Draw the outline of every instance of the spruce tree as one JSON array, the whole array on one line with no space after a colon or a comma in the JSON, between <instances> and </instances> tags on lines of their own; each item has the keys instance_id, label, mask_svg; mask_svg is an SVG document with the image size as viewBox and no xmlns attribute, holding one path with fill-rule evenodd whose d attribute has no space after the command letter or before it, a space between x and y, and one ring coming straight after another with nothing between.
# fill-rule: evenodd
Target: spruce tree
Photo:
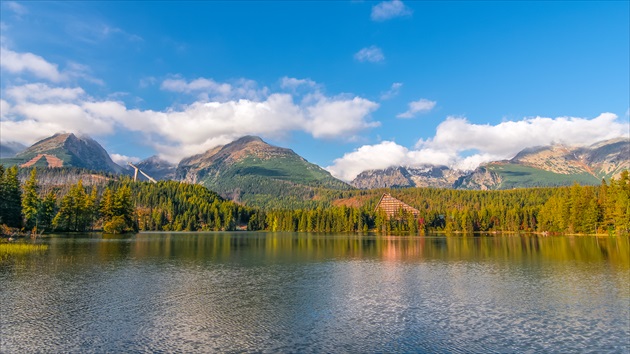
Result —
<instances>
[{"instance_id":1,"label":"spruce tree","mask_svg":"<svg viewBox=\"0 0 630 354\"><path fill-rule=\"evenodd\" d=\"M53 218L55 217L56 209L56 197L55 193L51 191L44 198L41 204L40 210L39 223L41 229L48 229L53 227Z\"/></svg>"},{"instance_id":2,"label":"spruce tree","mask_svg":"<svg viewBox=\"0 0 630 354\"><path fill-rule=\"evenodd\" d=\"M22 213L24 216L24 224L27 230L31 230L34 228L38 227L38 219L41 202L41 200L38 195L39 187L37 180L37 174L36 169L32 169L29 178L25 183L22 201Z\"/></svg>"},{"instance_id":3,"label":"spruce tree","mask_svg":"<svg viewBox=\"0 0 630 354\"><path fill-rule=\"evenodd\" d=\"M1 219L0 222L10 227L16 227L18 228L22 226L22 216L21 212L22 206L21 200L22 196L20 185L18 178L18 170L17 166L13 166L2 172L2 177L0 181L0 215Z\"/></svg>"}]
</instances>

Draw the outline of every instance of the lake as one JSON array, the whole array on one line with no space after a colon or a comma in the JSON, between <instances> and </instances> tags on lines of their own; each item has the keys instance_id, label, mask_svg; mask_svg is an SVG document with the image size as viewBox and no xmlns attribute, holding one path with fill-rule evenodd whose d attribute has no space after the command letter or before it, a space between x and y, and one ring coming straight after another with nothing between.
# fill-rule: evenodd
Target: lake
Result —
<instances>
[{"instance_id":1,"label":"lake","mask_svg":"<svg viewBox=\"0 0 630 354\"><path fill-rule=\"evenodd\" d=\"M628 237L545 237L512 235L399 237L278 233L145 233L121 237L94 235L52 236L36 242L49 245L44 251L0 259L0 353L52 352L61 353L144 352L287 352L370 353L374 352L459 353L541 353L630 353L630 250Z\"/></svg>"}]
</instances>

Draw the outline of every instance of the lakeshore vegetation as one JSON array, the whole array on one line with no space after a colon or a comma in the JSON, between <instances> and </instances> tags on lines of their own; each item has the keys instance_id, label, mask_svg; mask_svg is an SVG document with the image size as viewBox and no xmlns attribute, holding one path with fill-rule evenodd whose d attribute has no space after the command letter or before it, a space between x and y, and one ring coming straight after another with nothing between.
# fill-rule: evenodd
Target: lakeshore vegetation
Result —
<instances>
[{"instance_id":1,"label":"lakeshore vegetation","mask_svg":"<svg viewBox=\"0 0 630 354\"><path fill-rule=\"evenodd\" d=\"M101 183L84 185L82 180L56 188L41 188L38 179L38 168L33 168L25 182L20 185L17 167L4 168L0 165L0 224L26 231L46 232L81 232L99 230L109 233L135 232L139 230L167 231L255 230L313 232L362 232L373 231L386 233L419 234L426 232L521 232L627 234L630 229L630 178L625 170L618 179L604 181L598 186L582 186L575 184L569 187L531 188L496 191L479 191L424 188L358 190L322 190L312 208L291 208L290 204L282 208L270 209L254 205L243 205L226 199L200 185L171 181L161 181L157 183L135 182L128 177L108 177ZM421 211L417 217L402 210L390 219L375 207L383 193L388 193Z\"/></svg>"}]
</instances>

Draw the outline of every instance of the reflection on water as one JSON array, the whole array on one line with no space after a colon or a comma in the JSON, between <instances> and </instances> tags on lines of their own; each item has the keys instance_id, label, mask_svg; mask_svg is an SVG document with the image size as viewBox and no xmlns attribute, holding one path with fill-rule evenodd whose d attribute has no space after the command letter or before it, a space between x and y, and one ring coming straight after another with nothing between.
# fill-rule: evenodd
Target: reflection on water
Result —
<instances>
[{"instance_id":1,"label":"reflection on water","mask_svg":"<svg viewBox=\"0 0 630 354\"><path fill-rule=\"evenodd\" d=\"M489 237L379 237L367 236L271 233L145 233L132 236L111 237L91 236L55 237L41 241L49 245L45 253L10 258L0 263L2 311L0 318L0 352L169 352L177 349L184 352L268 351L281 352L629 352L630 348L630 246L627 238L501 236Z\"/></svg>"}]
</instances>

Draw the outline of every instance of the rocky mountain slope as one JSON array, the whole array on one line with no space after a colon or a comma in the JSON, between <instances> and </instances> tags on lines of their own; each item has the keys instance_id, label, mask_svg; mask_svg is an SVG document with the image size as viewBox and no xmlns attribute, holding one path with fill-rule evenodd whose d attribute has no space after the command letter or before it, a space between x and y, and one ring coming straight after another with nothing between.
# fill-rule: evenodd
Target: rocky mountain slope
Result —
<instances>
[{"instance_id":1,"label":"rocky mountain slope","mask_svg":"<svg viewBox=\"0 0 630 354\"><path fill-rule=\"evenodd\" d=\"M120 173L124 170L112 161L109 155L98 142L86 136L78 137L70 132L66 134L56 134L38 142L17 154L12 158L2 159L2 164L9 165L13 165L17 164L21 167L75 167L114 173Z\"/></svg>"},{"instance_id":2,"label":"rocky mountain slope","mask_svg":"<svg viewBox=\"0 0 630 354\"><path fill-rule=\"evenodd\" d=\"M385 188L424 187L451 188L466 172L450 169L445 166L433 166L428 165L419 167L392 167L381 170L371 170L365 171L358 175L351 183L352 186L362 189Z\"/></svg>"},{"instance_id":3,"label":"rocky mountain slope","mask_svg":"<svg viewBox=\"0 0 630 354\"><path fill-rule=\"evenodd\" d=\"M342 190L349 189L348 185L332 177L329 172L314 164L310 163L289 149L273 146L268 144L258 137L246 136L226 145L214 148L204 153L183 159L179 164L176 171L176 179L192 183L199 183L217 192L226 198L246 202L258 201L263 203L265 198L270 199L286 198L298 200L308 200L315 197L317 188L325 188Z\"/></svg>"},{"instance_id":4,"label":"rocky mountain slope","mask_svg":"<svg viewBox=\"0 0 630 354\"><path fill-rule=\"evenodd\" d=\"M263 206L281 201L286 204L308 206L307 202L318 199L322 190L348 190L351 186L331 176L329 172L314 164L310 163L290 149L269 145L258 137L246 136L226 145L213 148L204 153L183 159L177 166L153 156L135 165L155 179L172 179L201 184L230 199ZM630 139L622 138L600 142L586 147L575 147L560 145L544 146L525 149L509 160L488 163L472 171L465 172L442 166L391 167L387 169L364 171L351 182L352 186L363 189L384 188L426 187L469 189L507 189L525 187L570 185L576 182L583 184L599 184L603 178L618 177L622 170L630 169ZM1 158L0 163L7 166L16 164L22 167L75 167L95 171L130 174L130 171L115 164L104 149L97 142L86 136L78 137L73 134L57 134L41 141L9 158Z\"/></svg>"},{"instance_id":5,"label":"rocky mountain slope","mask_svg":"<svg viewBox=\"0 0 630 354\"><path fill-rule=\"evenodd\" d=\"M626 138L603 141L586 147L574 147L562 145L557 145L529 148L522 151L510 160L494 162L481 166L458 182L454 187L470 189L507 189L525 187L570 185L575 182L594 185L600 184L603 178L608 179L612 177L618 178L621 172L630 168L630 141Z\"/></svg>"},{"instance_id":6,"label":"rocky mountain slope","mask_svg":"<svg viewBox=\"0 0 630 354\"><path fill-rule=\"evenodd\" d=\"M424 187L471 189L507 189L523 187L571 185L575 182L595 185L601 183L602 178L608 179L612 177L618 178L622 170L630 169L630 142L626 137L601 142L585 147L574 147L562 145L556 145L526 148L510 160L492 162L467 172L450 169L444 166L423 166L419 168L401 167L391 167L387 169L363 171L350 183L355 187L365 189L377 188Z\"/></svg>"},{"instance_id":7,"label":"rocky mountain slope","mask_svg":"<svg viewBox=\"0 0 630 354\"><path fill-rule=\"evenodd\" d=\"M175 179L177 165L171 163L156 156L152 156L148 158L141 161L134 165L153 178L157 180L171 180ZM140 179L141 174L139 174Z\"/></svg>"}]
</instances>

